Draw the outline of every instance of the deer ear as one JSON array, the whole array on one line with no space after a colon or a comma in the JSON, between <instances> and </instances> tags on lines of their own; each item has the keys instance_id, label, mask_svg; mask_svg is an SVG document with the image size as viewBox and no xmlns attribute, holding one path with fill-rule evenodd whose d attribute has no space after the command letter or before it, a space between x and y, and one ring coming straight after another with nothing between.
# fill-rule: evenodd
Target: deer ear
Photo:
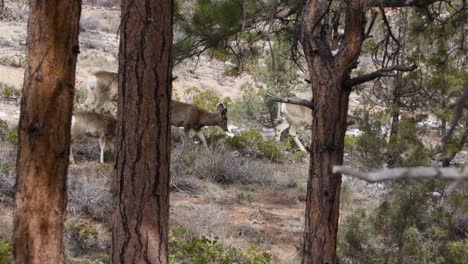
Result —
<instances>
[{"instance_id":1,"label":"deer ear","mask_svg":"<svg viewBox=\"0 0 468 264\"><path fill-rule=\"evenodd\" d=\"M221 111L221 115L223 116L226 116L227 112L227 108L225 108Z\"/></svg>"},{"instance_id":2,"label":"deer ear","mask_svg":"<svg viewBox=\"0 0 468 264\"><path fill-rule=\"evenodd\" d=\"M222 103L220 103L219 105L218 103L217 110L219 113L222 113L223 110L226 109Z\"/></svg>"}]
</instances>

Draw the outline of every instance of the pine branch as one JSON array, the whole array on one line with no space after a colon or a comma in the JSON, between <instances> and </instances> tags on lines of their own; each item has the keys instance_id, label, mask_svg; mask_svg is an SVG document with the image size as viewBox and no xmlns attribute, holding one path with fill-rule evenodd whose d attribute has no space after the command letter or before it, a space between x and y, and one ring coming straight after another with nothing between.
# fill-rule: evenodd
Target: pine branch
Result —
<instances>
[{"instance_id":1,"label":"pine branch","mask_svg":"<svg viewBox=\"0 0 468 264\"><path fill-rule=\"evenodd\" d=\"M432 4L438 1L436 0L371 0L367 3L369 7L384 7L382 8L391 7L395 8L398 7L424 7Z\"/></svg>"},{"instance_id":2,"label":"pine branch","mask_svg":"<svg viewBox=\"0 0 468 264\"><path fill-rule=\"evenodd\" d=\"M270 96L270 100L276 102L280 102L293 104L305 106L311 109L314 109L312 101L304 99L296 98L285 98L277 96Z\"/></svg>"},{"instance_id":3,"label":"pine branch","mask_svg":"<svg viewBox=\"0 0 468 264\"><path fill-rule=\"evenodd\" d=\"M402 179L419 178L436 179L453 180L468 180L468 167L458 168L447 168L425 167L396 168L390 169L384 169L372 172L362 172L352 168L344 166L333 166L333 173L338 174L344 174L348 176L354 177L372 183L385 181L392 180Z\"/></svg>"},{"instance_id":4,"label":"pine branch","mask_svg":"<svg viewBox=\"0 0 468 264\"><path fill-rule=\"evenodd\" d=\"M415 65L410 66L402 65L393 65L395 66L391 66L383 68L371 73L358 76L349 80L345 81L345 87L351 88L360 84L371 81L372 80L381 77L388 77L388 73L394 71L408 72L414 70L419 66Z\"/></svg>"}]
</instances>

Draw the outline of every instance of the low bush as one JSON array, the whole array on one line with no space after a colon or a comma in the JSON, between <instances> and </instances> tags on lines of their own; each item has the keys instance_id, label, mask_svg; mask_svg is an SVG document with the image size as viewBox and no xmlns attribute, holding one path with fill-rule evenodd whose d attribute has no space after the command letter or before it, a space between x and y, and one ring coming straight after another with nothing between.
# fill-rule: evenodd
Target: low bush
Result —
<instances>
[{"instance_id":1,"label":"low bush","mask_svg":"<svg viewBox=\"0 0 468 264\"><path fill-rule=\"evenodd\" d=\"M8 99L16 99L20 97L21 95L21 90L16 88L17 87L12 86L2 83L0 83L0 96L1 96Z\"/></svg>"},{"instance_id":2,"label":"low bush","mask_svg":"<svg viewBox=\"0 0 468 264\"><path fill-rule=\"evenodd\" d=\"M22 56L17 57L13 56L1 56L0 59L0 64L3 65L7 66L16 67L21 68L19 67L24 67L26 63L26 58Z\"/></svg>"},{"instance_id":3,"label":"low bush","mask_svg":"<svg viewBox=\"0 0 468 264\"><path fill-rule=\"evenodd\" d=\"M100 19L95 16L82 16L80 20L80 28L84 29L85 30L96 30L100 29L102 25L101 24Z\"/></svg>"},{"instance_id":4,"label":"low bush","mask_svg":"<svg viewBox=\"0 0 468 264\"><path fill-rule=\"evenodd\" d=\"M66 221L64 225L65 238L71 251L75 254L79 254L90 251L95 250L98 246L98 242L99 234L90 221L83 219L77 219L73 218Z\"/></svg>"},{"instance_id":5,"label":"low bush","mask_svg":"<svg viewBox=\"0 0 468 264\"><path fill-rule=\"evenodd\" d=\"M261 250L258 246L252 245L244 252L236 248L226 246L216 239L209 239L205 237L200 237L196 235L191 231L181 227L179 227L172 230L170 235L169 246L170 254L169 263L173 264L178 263L204 264L211 263L239 263L262 264L271 263L271 255L268 253Z\"/></svg>"},{"instance_id":6,"label":"low bush","mask_svg":"<svg viewBox=\"0 0 468 264\"><path fill-rule=\"evenodd\" d=\"M103 165L92 163L80 166L73 166L69 168L68 187L68 205L67 207L68 215L76 217L81 216L86 216L92 219L109 222L112 214L111 178L112 170L112 165Z\"/></svg>"},{"instance_id":7,"label":"low bush","mask_svg":"<svg viewBox=\"0 0 468 264\"><path fill-rule=\"evenodd\" d=\"M6 239L2 236L0 234L0 264L7 264L12 263L12 258L11 254L12 250L12 245L11 241Z\"/></svg>"},{"instance_id":8,"label":"low bush","mask_svg":"<svg viewBox=\"0 0 468 264\"><path fill-rule=\"evenodd\" d=\"M238 156L222 144L214 144L209 150L193 144L185 144L185 146L179 145L172 150L171 163L172 181L175 186L185 186L189 187L189 184L193 184L193 177L206 179L217 183L232 184L238 183L243 184L257 183L262 184L270 184L272 172L270 167L264 162L253 160Z\"/></svg>"},{"instance_id":9,"label":"low bush","mask_svg":"<svg viewBox=\"0 0 468 264\"><path fill-rule=\"evenodd\" d=\"M248 129L250 130L243 131L237 134L230 138L225 138L226 145L233 149L238 151L244 155L249 155L254 156L260 158L265 158L274 161L280 161L283 157L283 151L284 149L280 142L274 140L269 138L268 139L264 139L259 129Z\"/></svg>"}]
</instances>

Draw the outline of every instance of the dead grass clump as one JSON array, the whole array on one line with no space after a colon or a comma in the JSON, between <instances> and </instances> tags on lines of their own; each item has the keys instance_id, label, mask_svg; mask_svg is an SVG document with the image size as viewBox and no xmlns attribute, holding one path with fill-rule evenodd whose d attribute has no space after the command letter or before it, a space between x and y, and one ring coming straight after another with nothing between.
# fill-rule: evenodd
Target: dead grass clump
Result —
<instances>
[{"instance_id":1,"label":"dead grass clump","mask_svg":"<svg viewBox=\"0 0 468 264\"><path fill-rule=\"evenodd\" d=\"M116 0L84 0L83 2L84 4L99 7L109 8L114 7L118 7L120 3L120 1Z\"/></svg>"},{"instance_id":2,"label":"dead grass clump","mask_svg":"<svg viewBox=\"0 0 468 264\"><path fill-rule=\"evenodd\" d=\"M233 184L237 183L244 184L251 184L255 183L262 184L270 184L273 172L268 162L255 160L237 156L231 151L223 145L219 144L214 146L208 151L196 159L194 166L194 172L197 177L204 178L215 182L227 184Z\"/></svg>"},{"instance_id":3,"label":"dead grass clump","mask_svg":"<svg viewBox=\"0 0 468 264\"><path fill-rule=\"evenodd\" d=\"M100 29L102 25L100 21L97 17L93 16L82 16L80 20L80 27L81 31L92 30L96 30Z\"/></svg>"},{"instance_id":4,"label":"dead grass clump","mask_svg":"<svg viewBox=\"0 0 468 264\"><path fill-rule=\"evenodd\" d=\"M224 213L221 207L213 203L206 204L192 205L184 211L184 214L176 220L178 224L180 224L189 229L193 231L197 234L201 236L205 236L211 238L216 236L220 237L225 235L226 231Z\"/></svg>"},{"instance_id":5,"label":"dead grass clump","mask_svg":"<svg viewBox=\"0 0 468 264\"><path fill-rule=\"evenodd\" d=\"M109 223L112 213L111 179L113 170L111 165L101 165L94 163L83 163L76 166L71 166L69 169L68 186L68 204L67 208L69 216L76 217L81 217L85 216L93 219L105 221Z\"/></svg>"},{"instance_id":6,"label":"dead grass clump","mask_svg":"<svg viewBox=\"0 0 468 264\"><path fill-rule=\"evenodd\" d=\"M3 9L0 13L0 21L13 22L26 22L28 17L29 6L28 3L30 1L22 0L18 0L16 1L6 1L5 5Z\"/></svg>"},{"instance_id":7,"label":"dead grass clump","mask_svg":"<svg viewBox=\"0 0 468 264\"><path fill-rule=\"evenodd\" d=\"M236 155L234 151L229 150L225 145L219 144L211 146L209 150L201 146L196 145L190 142L186 142L185 145L179 144L172 150L171 165L171 173L173 182L177 183L182 179L187 179L191 177L206 179L213 182L227 184L270 184L272 181L271 177L273 172L269 162L261 161Z\"/></svg>"},{"instance_id":8,"label":"dead grass clump","mask_svg":"<svg viewBox=\"0 0 468 264\"><path fill-rule=\"evenodd\" d=\"M14 204L14 189L15 181L16 159L16 146L12 144L4 142L0 142L0 204Z\"/></svg>"}]
</instances>

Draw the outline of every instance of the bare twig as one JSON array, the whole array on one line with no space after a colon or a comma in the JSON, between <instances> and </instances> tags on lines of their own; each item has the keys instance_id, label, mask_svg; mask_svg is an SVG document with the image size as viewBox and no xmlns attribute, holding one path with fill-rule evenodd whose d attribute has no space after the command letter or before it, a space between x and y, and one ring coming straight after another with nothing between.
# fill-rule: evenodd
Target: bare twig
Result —
<instances>
[{"instance_id":1,"label":"bare twig","mask_svg":"<svg viewBox=\"0 0 468 264\"><path fill-rule=\"evenodd\" d=\"M384 169L372 172L362 172L352 168L344 166L333 166L333 173L338 174L343 174L363 180L372 183L385 181L392 180L402 179L419 178L438 179L451 180L468 180L468 167L458 168L447 168L425 167L397 168L388 169Z\"/></svg>"}]
</instances>

